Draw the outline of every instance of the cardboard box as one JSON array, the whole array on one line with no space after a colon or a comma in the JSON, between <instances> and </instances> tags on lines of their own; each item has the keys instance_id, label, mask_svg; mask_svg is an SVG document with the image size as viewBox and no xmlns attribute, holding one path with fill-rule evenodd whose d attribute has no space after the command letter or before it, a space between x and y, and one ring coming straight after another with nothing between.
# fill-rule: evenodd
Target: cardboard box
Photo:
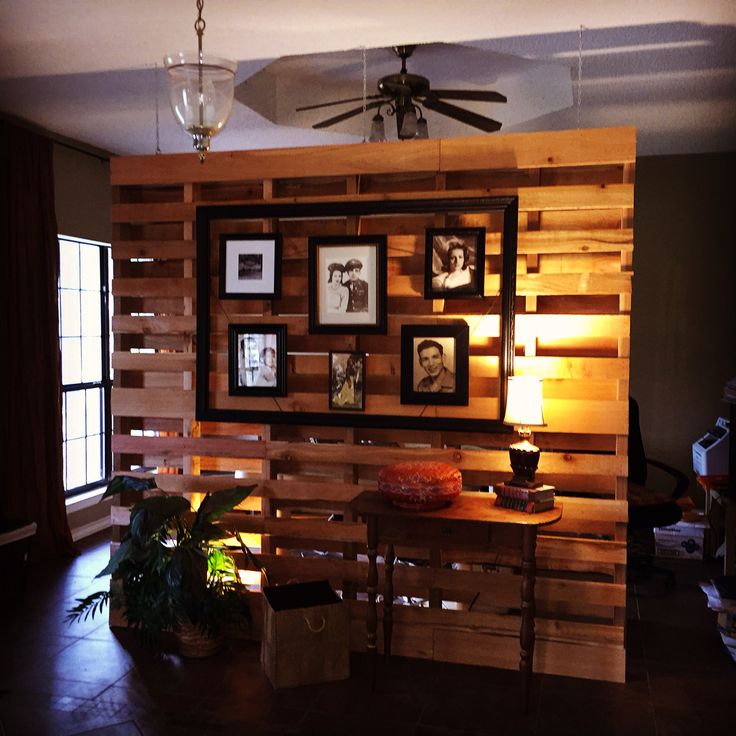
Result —
<instances>
[{"instance_id":1,"label":"cardboard box","mask_svg":"<svg viewBox=\"0 0 736 736\"><path fill-rule=\"evenodd\" d=\"M702 560L705 540L705 533L707 526L706 521L698 515L689 515L678 523L665 527L654 528L656 556L663 557Z\"/></svg>"}]
</instances>

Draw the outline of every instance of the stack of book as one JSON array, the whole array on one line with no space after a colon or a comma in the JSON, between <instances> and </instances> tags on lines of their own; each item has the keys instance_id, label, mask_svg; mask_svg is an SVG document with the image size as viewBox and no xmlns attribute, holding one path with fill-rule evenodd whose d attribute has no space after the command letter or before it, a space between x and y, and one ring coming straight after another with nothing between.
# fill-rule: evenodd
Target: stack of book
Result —
<instances>
[{"instance_id":1,"label":"stack of book","mask_svg":"<svg viewBox=\"0 0 736 736\"><path fill-rule=\"evenodd\" d=\"M496 494L495 506L530 513L536 513L552 509L554 506L555 486L541 484L536 487L530 487L520 486L509 483L500 483L493 486Z\"/></svg>"}]
</instances>

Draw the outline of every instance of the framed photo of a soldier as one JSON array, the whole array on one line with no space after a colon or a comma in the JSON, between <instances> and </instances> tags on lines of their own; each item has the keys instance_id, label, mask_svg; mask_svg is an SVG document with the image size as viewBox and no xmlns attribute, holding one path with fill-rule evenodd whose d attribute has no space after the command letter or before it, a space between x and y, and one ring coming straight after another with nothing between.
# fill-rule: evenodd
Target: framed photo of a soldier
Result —
<instances>
[{"instance_id":1,"label":"framed photo of a soldier","mask_svg":"<svg viewBox=\"0 0 736 736\"><path fill-rule=\"evenodd\" d=\"M386 301L387 244L385 235L365 236L339 236L309 237L308 245L309 333L356 334L364 333L385 334L387 321L386 312Z\"/></svg>"},{"instance_id":2,"label":"framed photo of a soldier","mask_svg":"<svg viewBox=\"0 0 736 736\"><path fill-rule=\"evenodd\" d=\"M286 325L230 324L228 328L228 387L230 396L286 396Z\"/></svg>"},{"instance_id":3,"label":"framed photo of a soldier","mask_svg":"<svg viewBox=\"0 0 736 736\"><path fill-rule=\"evenodd\" d=\"M484 289L485 251L485 228L460 228L449 228L427 229L425 233L425 299L437 299L483 297Z\"/></svg>"},{"instance_id":4,"label":"framed photo of a soldier","mask_svg":"<svg viewBox=\"0 0 736 736\"><path fill-rule=\"evenodd\" d=\"M402 325L401 334L401 404L455 405L468 406L469 328L465 321L436 325Z\"/></svg>"},{"instance_id":5,"label":"framed photo of a soldier","mask_svg":"<svg viewBox=\"0 0 736 736\"><path fill-rule=\"evenodd\" d=\"M219 259L219 298L224 299L279 299L281 284L282 238L279 233L268 233L258 234L248 233L246 234L222 234L220 238Z\"/></svg>"}]
</instances>

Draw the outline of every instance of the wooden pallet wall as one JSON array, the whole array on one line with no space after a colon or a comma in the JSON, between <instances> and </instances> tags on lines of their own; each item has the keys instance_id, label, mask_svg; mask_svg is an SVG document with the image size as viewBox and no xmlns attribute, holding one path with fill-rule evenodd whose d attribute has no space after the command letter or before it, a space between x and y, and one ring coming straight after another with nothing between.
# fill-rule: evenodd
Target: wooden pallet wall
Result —
<instances>
[{"instance_id":1,"label":"wooden pallet wall","mask_svg":"<svg viewBox=\"0 0 736 736\"><path fill-rule=\"evenodd\" d=\"M409 458L443 459L458 466L470 488L507 479L509 434L204 422L195 421L196 279L195 217L197 205L334 201L341 199L519 195L515 373L544 376L545 428L534 435L543 450L538 477L557 486L564 508L563 519L539 537L535 669L544 672L615 681L625 678L624 623L625 618L626 498L630 307L632 274L635 132L631 127L281 150L211 153L201 165L194 155L134 156L112 160L114 256L113 450L116 470L160 469L159 485L171 493L195 493L233 485L233 474L256 482L258 495L228 520L243 531L263 535L263 558L274 582L327 578L343 592L351 611L351 647L365 646L365 527L350 515L349 500L374 483L380 466ZM518 559L512 554L483 559L463 552L404 549L394 575L395 591L411 604L395 607L394 646L397 654L512 668L518 665L519 590ZM306 235L301 231L289 233L284 263L292 294L306 294ZM301 315L306 324L306 298L296 296L284 302L250 301L248 319L271 321L280 314ZM404 263L423 264L423 238L403 238L402 246L417 249ZM388 291L403 267L392 263L390 233ZM340 336L345 349L365 349L355 336ZM117 529L125 522L125 511L114 510Z\"/></svg>"}]
</instances>

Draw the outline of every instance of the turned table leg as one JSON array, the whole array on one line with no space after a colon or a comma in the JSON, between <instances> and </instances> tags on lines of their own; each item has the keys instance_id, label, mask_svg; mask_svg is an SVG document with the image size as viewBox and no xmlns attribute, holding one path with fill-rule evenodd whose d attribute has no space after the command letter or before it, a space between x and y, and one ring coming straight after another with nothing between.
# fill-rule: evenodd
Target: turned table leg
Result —
<instances>
[{"instance_id":1,"label":"turned table leg","mask_svg":"<svg viewBox=\"0 0 736 736\"><path fill-rule=\"evenodd\" d=\"M385 581L384 604L383 626L384 630L384 657L388 658L391 653L391 647L393 624L393 574L395 557L393 544L387 544L385 560Z\"/></svg>"},{"instance_id":2,"label":"turned table leg","mask_svg":"<svg viewBox=\"0 0 736 736\"><path fill-rule=\"evenodd\" d=\"M521 603L520 658L520 670L522 682L522 708L525 714L528 710L530 685L533 668L533 659L535 638L534 627L535 605L534 593L536 569L535 552L537 531L535 526L530 525L523 528L522 556Z\"/></svg>"},{"instance_id":3,"label":"turned table leg","mask_svg":"<svg viewBox=\"0 0 736 736\"><path fill-rule=\"evenodd\" d=\"M378 588L377 554L378 534L376 517L369 517L367 519L367 553L369 564L368 569L367 586L368 604L366 617L367 639L367 655L368 653L372 688L375 689L376 679L377 613L376 600Z\"/></svg>"}]
</instances>

